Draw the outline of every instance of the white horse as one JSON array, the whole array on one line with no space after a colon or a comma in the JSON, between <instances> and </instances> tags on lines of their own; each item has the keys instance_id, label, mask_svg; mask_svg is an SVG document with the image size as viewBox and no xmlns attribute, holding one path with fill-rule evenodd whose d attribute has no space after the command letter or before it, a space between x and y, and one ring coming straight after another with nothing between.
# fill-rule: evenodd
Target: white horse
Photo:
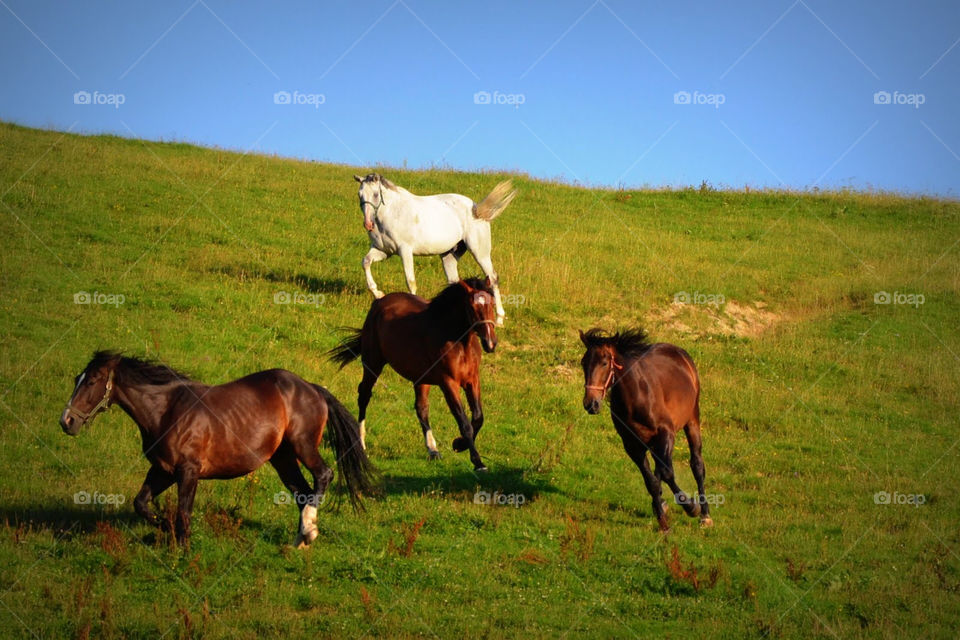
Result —
<instances>
[{"instance_id":1,"label":"white horse","mask_svg":"<svg viewBox=\"0 0 960 640\"><path fill-rule=\"evenodd\" d=\"M416 284L413 266L413 255L440 255L448 283L459 281L457 265L459 259L468 249L491 282L497 312L497 324L502 326L505 315L501 300L498 278L490 258L491 248L490 222L506 208L516 194L509 181L500 182L479 204L460 194L446 194L418 196L375 173L363 177L353 176L360 183L359 194L360 206L364 216L364 226L370 238L370 249L362 261L368 287L376 298L384 296L371 275L371 265L395 254L400 254L409 291L416 295Z\"/></svg>"}]
</instances>

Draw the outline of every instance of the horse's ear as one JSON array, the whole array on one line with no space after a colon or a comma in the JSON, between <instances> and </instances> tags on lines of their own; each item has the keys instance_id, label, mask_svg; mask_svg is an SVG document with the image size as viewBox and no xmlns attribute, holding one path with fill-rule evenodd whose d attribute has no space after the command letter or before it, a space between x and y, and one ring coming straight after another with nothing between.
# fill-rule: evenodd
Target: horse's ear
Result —
<instances>
[{"instance_id":1,"label":"horse's ear","mask_svg":"<svg viewBox=\"0 0 960 640\"><path fill-rule=\"evenodd\" d=\"M578 330L579 336L581 341L585 346L587 343L585 335L582 330Z\"/></svg>"},{"instance_id":2,"label":"horse's ear","mask_svg":"<svg viewBox=\"0 0 960 640\"><path fill-rule=\"evenodd\" d=\"M358 175L354 174L353 178L358 182L362 183L363 182L363 178Z\"/></svg>"}]
</instances>

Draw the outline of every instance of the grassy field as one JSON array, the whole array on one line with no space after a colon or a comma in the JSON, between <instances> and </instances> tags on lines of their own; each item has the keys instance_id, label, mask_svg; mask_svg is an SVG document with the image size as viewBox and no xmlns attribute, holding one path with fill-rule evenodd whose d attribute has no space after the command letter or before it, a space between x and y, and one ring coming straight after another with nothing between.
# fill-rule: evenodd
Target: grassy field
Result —
<instances>
[{"instance_id":1,"label":"grassy field","mask_svg":"<svg viewBox=\"0 0 960 640\"><path fill-rule=\"evenodd\" d=\"M351 175L361 169L106 137L84 137L0 125L0 633L5 637L452 637L954 637L960 625L960 508L957 504L960 280L960 203L868 193L589 190L513 176L521 194L494 224L494 260L510 303L498 350L483 360L486 426L477 442L491 473L477 479L466 456L448 450L456 429L438 391L432 394L431 416L444 459L427 461L408 383L388 370L375 391L369 417L369 454L383 475L383 496L368 499L366 513L321 512L318 543L306 551L293 550L297 508L274 499L283 487L269 466L238 481L200 483L191 550L182 553L135 516L131 503L147 469L136 426L116 407L72 439L56 423L76 376L97 348L114 348L166 362L212 384L261 369L281 366L328 387L355 411L359 364L339 372L322 355L338 341L337 327L360 325L370 302L359 265L367 244ZM673 508L670 535L658 533L640 474L625 455L607 414L589 416L582 410L579 328L636 326L688 350L700 366L707 480L716 526L705 530ZM479 200L503 175L383 169L387 177L417 193L458 192ZM419 291L432 296L444 283L438 258L417 258ZM398 257L374 267L385 291L405 289ZM522 496L522 507L475 504L477 491ZM692 488L685 443L679 443L676 463L681 487ZM113 497L111 505L77 504L76 493ZM469 255L460 263L463 275L479 272ZM79 292L91 293L93 304L75 304ZM274 303L284 291L301 303Z\"/></svg>"}]
</instances>

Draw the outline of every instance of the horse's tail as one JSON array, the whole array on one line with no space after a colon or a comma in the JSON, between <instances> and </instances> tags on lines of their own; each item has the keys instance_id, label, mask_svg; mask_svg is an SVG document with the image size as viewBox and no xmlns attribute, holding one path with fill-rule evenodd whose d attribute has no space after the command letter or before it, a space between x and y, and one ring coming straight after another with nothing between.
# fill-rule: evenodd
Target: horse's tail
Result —
<instances>
[{"instance_id":1,"label":"horse's tail","mask_svg":"<svg viewBox=\"0 0 960 640\"><path fill-rule=\"evenodd\" d=\"M362 339L362 329L348 329L350 333L340 344L327 352L327 355L330 359L339 364L339 368L341 369L361 355Z\"/></svg>"},{"instance_id":2,"label":"horse's tail","mask_svg":"<svg viewBox=\"0 0 960 640\"><path fill-rule=\"evenodd\" d=\"M325 434L336 455L339 482L346 487L349 498L354 509L358 510L363 507L360 498L362 493L369 493L376 483L376 471L367 457L359 433L359 425L352 415L336 397L322 386L314 384L314 388L319 392L327 404L328 412L327 428Z\"/></svg>"},{"instance_id":3,"label":"horse's tail","mask_svg":"<svg viewBox=\"0 0 960 640\"><path fill-rule=\"evenodd\" d=\"M517 190L513 188L510 180L499 182L488 195L479 203L474 204L473 209L473 213L474 217L481 220L490 221L497 217L510 203L517 194Z\"/></svg>"}]
</instances>

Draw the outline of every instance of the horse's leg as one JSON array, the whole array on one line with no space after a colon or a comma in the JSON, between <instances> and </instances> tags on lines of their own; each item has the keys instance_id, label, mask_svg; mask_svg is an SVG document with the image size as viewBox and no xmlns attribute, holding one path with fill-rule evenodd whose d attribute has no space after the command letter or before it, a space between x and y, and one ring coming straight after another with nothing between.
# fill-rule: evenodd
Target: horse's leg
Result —
<instances>
[{"instance_id":1,"label":"horse's leg","mask_svg":"<svg viewBox=\"0 0 960 640\"><path fill-rule=\"evenodd\" d=\"M372 389L382 371L384 364L381 362L375 362L366 358L362 358L363 374L362 380L358 386L358 408L359 434L363 448L366 449L365 441L366 431L365 417L367 407L372 396Z\"/></svg>"},{"instance_id":2,"label":"horse's leg","mask_svg":"<svg viewBox=\"0 0 960 640\"><path fill-rule=\"evenodd\" d=\"M165 522L154 511L151 505L152 501L175 482L174 477L157 466L152 466L148 472L141 489L134 501L134 507L137 513L154 526L163 526Z\"/></svg>"},{"instance_id":3,"label":"horse's leg","mask_svg":"<svg viewBox=\"0 0 960 640\"><path fill-rule=\"evenodd\" d=\"M378 249L371 247L367 254L363 258L362 263L366 278L368 288L376 298L382 298L384 294L378 287L372 276L371 265L376 262L383 260L390 256L386 253Z\"/></svg>"},{"instance_id":4,"label":"horse's leg","mask_svg":"<svg viewBox=\"0 0 960 640\"><path fill-rule=\"evenodd\" d=\"M404 245L399 248L399 253L401 260L409 292L415 295L417 290L414 271L414 266L413 251L411 247Z\"/></svg>"},{"instance_id":5,"label":"horse's leg","mask_svg":"<svg viewBox=\"0 0 960 640\"><path fill-rule=\"evenodd\" d=\"M440 459L441 455L437 448L437 444L432 431L429 421L429 385L425 384L418 384L414 386L415 392L415 410L423 432L425 443L428 453L430 459Z\"/></svg>"},{"instance_id":6,"label":"horse's leg","mask_svg":"<svg viewBox=\"0 0 960 640\"><path fill-rule=\"evenodd\" d=\"M699 418L695 417L684 428L687 437L690 453L690 466L697 484L698 497L697 501L700 506L700 518L701 526L708 527L714 525L709 513L709 508L704 491L705 468L702 453L702 445Z\"/></svg>"},{"instance_id":7,"label":"horse's leg","mask_svg":"<svg viewBox=\"0 0 960 640\"><path fill-rule=\"evenodd\" d=\"M482 407L479 380L472 380L464 385L464 389L471 412L473 435L475 440L484 422L484 417Z\"/></svg>"},{"instance_id":8,"label":"horse's leg","mask_svg":"<svg viewBox=\"0 0 960 640\"><path fill-rule=\"evenodd\" d=\"M314 491L308 494L308 498L302 509L300 534L303 540L297 540L307 546L316 539L319 533L317 525L317 508L322 503L325 492L333 477L333 472L325 463L318 451L319 440L315 435L322 432L322 427L318 430L308 429L312 434L304 433L296 437L292 441L296 456L312 474L314 482ZM321 426L317 424L314 429Z\"/></svg>"},{"instance_id":9,"label":"horse's leg","mask_svg":"<svg viewBox=\"0 0 960 640\"><path fill-rule=\"evenodd\" d=\"M648 446L644 443L632 432L625 435L621 434L625 449L627 453L641 471L646 487L652 499L652 508L662 532L668 532L669 528L662 499L660 479L651 470L647 457Z\"/></svg>"},{"instance_id":10,"label":"horse's leg","mask_svg":"<svg viewBox=\"0 0 960 640\"><path fill-rule=\"evenodd\" d=\"M503 326L505 318L505 311L502 304L501 296L499 286L499 277L493 267L489 252L484 255L473 254L486 276L490 279L496 308L497 322L497 326Z\"/></svg>"},{"instance_id":11,"label":"horse's leg","mask_svg":"<svg viewBox=\"0 0 960 640\"><path fill-rule=\"evenodd\" d=\"M476 471L487 471L487 467L483 463L475 446L473 428L467 416L460 399L459 387L452 379L445 379L440 385L447 403L458 424L461 436L453 441L453 449L459 452L469 449L470 457Z\"/></svg>"},{"instance_id":12,"label":"horse's leg","mask_svg":"<svg viewBox=\"0 0 960 640\"><path fill-rule=\"evenodd\" d=\"M660 480L667 483L674 495L674 499L677 504L681 505L688 516L695 517L700 515L700 508L696 501L683 492L676 483L672 459L675 437L674 433L667 429L663 429L651 448L651 453L655 461L655 473Z\"/></svg>"},{"instance_id":13,"label":"horse's leg","mask_svg":"<svg viewBox=\"0 0 960 640\"><path fill-rule=\"evenodd\" d=\"M189 462L176 469L175 475L178 488L178 500L176 530L177 543L188 547L191 533L191 518L194 500L199 478L199 464Z\"/></svg>"},{"instance_id":14,"label":"horse's leg","mask_svg":"<svg viewBox=\"0 0 960 640\"><path fill-rule=\"evenodd\" d=\"M465 243L461 240L455 247L446 253L442 254L441 258L448 284L452 284L459 281L458 264L459 259L463 256L467 249Z\"/></svg>"},{"instance_id":15,"label":"horse's leg","mask_svg":"<svg viewBox=\"0 0 960 640\"><path fill-rule=\"evenodd\" d=\"M298 547L303 546L303 513L305 502L310 493L310 489L299 467L293 447L289 442L283 441L269 461L274 468L284 485L292 495L300 513L300 524L298 524L298 533L294 544Z\"/></svg>"}]
</instances>

